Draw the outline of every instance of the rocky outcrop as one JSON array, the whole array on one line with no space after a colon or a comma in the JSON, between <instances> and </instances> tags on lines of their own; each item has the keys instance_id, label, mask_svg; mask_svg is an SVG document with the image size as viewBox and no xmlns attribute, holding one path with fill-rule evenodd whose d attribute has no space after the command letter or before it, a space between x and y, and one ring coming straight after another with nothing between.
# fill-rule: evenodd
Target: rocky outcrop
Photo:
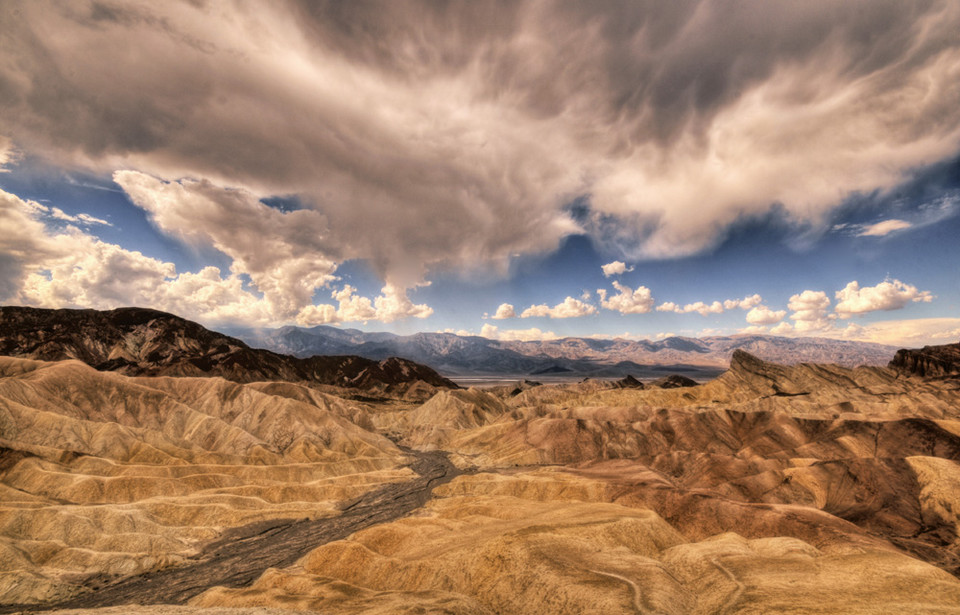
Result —
<instances>
[{"instance_id":1,"label":"rocky outcrop","mask_svg":"<svg viewBox=\"0 0 960 615\"><path fill-rule=\"evenodd\" d=\"M888 366L901 372L929 378L955 377L960 375L960 343L946 345L926 346L921 349L900 349Z\"/></svg>"},{"instance_id":2,"label":"rocky outcrop","mask_svg":"<svg viewBox=\"0 0 960 615\"><path fill-rule=\"evenodd\" d=\"M649 384L652 387L656 387L666 389L692 387L698 384L695 380L679 374L674 374L655 380Z\"/></svg>"},{"instance_id":3,"label":"rocky outcrop","mask_svg":"<svg viewBox=\"0 0 960 615\"><path fill-rule=\"evenodd\" d=\"M642 389L646 386L640 381L631 375L627 375L626 377L615 382L615 386L618 388Z\"/></svg>"},{"instance_id":4,"label":"rocky outcrop","mask_svg":"<svg viewBox=\"0 0 960 615\"><path fill-rule=\"evenodd\" d=\"M240 340L209 330L198 324L164 312L139 308L124 308L108 311L63 309L59 310L7 306L0 308L0 354L47 361L77 359L101 371L111 371L133 376L218 376L236 382L275 381L307 382L373 390L420 381L439 388L458 388L455 384L428 367L405 359L394 357L376 361L356 356L318 356L298 358L250 347Z\"/></svg>"}]
</instances>

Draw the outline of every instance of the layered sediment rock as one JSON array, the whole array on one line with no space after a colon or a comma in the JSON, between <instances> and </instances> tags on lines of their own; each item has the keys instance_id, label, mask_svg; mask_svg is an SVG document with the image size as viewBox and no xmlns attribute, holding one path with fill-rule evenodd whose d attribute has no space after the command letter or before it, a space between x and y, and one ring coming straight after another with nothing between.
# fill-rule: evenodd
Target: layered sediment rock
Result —
<instances>
[{"instance_id":1,"label":"layered sediment rock","mask_svg":"<svg viewBox=\"0 0 960 615\"><path fill-rule=\"evenodd\" d=\"M933 346L926 346L921 349L900 349L890 363L890 367L899 371L923 377L955 377L960 376L960 343L956 344Z\"/></svg>"},{"instance_id":2,"label":"layered sediment rock","mask_svg":"<svg viewBox=\"0 0 960 615\"><path fill-rule=\"evenodd\" d=\"M266 569L251 586L209 586L189 608L283 608L331 613L685 613L950 613L960 604L960 387L950 378L905 376L899 369L809 364L780 366L737 351L726 374L706 384L674 388L632 388L594 381L554 386L440 391L424 403L346 400L302 383L266 382L243 384L215 378L132 377L96 371L77 361L0 360L0 602L50 601L121 576L183 565L211 541L227 541L238 525L292 516L333 516L384 483L412 480L407 448L448 451L450 460L469 472L429 492L410 494L426 503L411 513L313 547L295 564Z\"/></svg>"}]
</instances>

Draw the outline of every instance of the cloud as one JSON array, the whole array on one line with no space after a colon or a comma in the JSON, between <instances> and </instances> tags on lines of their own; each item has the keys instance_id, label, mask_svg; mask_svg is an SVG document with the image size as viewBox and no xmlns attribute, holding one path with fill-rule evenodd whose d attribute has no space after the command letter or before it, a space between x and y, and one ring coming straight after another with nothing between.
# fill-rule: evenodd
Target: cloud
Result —
<instances>
[{"instance_id":1,"label":"cloud","mask_svg":"<svg viewBox=\"0 0 960 615\"><path fill-rule=\"evenodd\" d=\"M768 306L760 305L751 309L746 316L746 321L752 325L772 325L778 323L783 320L787 313L785 310L772 311Z\"/></svg>"},{"instance_id":2,"label":"cloud","mask_svg":"<svg viewBox=\"0 0 960 615\"><path fill-rule=\"evenodd\" d=\"M232 258L231 271L235 274L247 274L279 317L292 317L304 306L309 305L314 292L335 280L336 259L341 253L325 239L330 235L325 216L311 209L283 212L265 205L253 194L246 190L221 188L208 181L185 180L168 182L139 172L120 171L114 174L114 180L126 193L132 202L145 211L159 230L188 244L212 247Z\"/></svg>"},{"instance_id":3,"label":"cloud","mask_svg":"<svg viewBox=\"0 0 960 615\"><path fill-rule=\"evenodd\" d=\"M256 324L268 324L274 321L269 305L256 295L244 289L242 279L237 275L223 276L217 267L206 267L198 272L177 273L174 265L100 240L75 226L46 225L51 209L0 190L0 226L5 230L0 235L0 300L51 308L72 307L107 309L125 305L146 305L210 323L240 321Z\"/></svg>"},{"instance_id":4,"label":"cloud","mask_svg":"<svg viewBox=\"0 0 960 615\"><path fill-rule=\"evenodd\" d=\"M737 308L745 310L748 310L757 306L762 302L762 298L758 293L738 300L736 299L724 300L724 308L728 310Z\"/></svg>"},{"instance_id":5,"label":"cloud","mask_svg":"<svg viewBox=\"0 0 960 615\"><path fill-rule=\"evenodd\" d=\"M960 318L929 318L925 319L895 320L871 323L864 325L851 323L846 327L837 331L836 336L846 339L915 348L923 346L956 343L960 338Z\"/></svg>"},{"instance_id":6,"label":"cloud","mask_svg":"<svg viewBox=\"0 0 960 615\"><path fill-rule=\"evenodd\" d=\"M873 224L864 226L856 236L873 236L880 237L885 236L891 233L909 228L913 225L909 222L897 219L890 219Z\"/></svg>"},{"instance_id":7,"label":"cloud","mask_svg":"<svg viewBox=\"0 0 960 615\"><path fill-rule=\"evenodd\" d=\"M511 304L505 303L501 303L498 307L495 314L491 317L494 319L507 319L516 317L514 306Z\"/></svg>"},{"instance_id":8,"label":"cloud","mask_svg":"<svg viewBox=\"0 0 960 615\"><path fill-rule=\"evenodd\" d=\"M806 290L801 293L792 295L788 303L788 309L794 312L789 317L794 321L793 332L800 333L823 332L833 328L834 314L829 314L830 299L824 291L818 291ZM787 327L779 327L777 335L788 332Z\"/></svg>"},{"instance_id":9,"label":"cloud","mask_svg":"<svg viewBox=\"0 0 960 615\"><path fill-rule=\"evenodd\" d=\"M723 313L724 309L723 305L718 301L713 301L712 303L708 304L702 301L698 301L693 303L685 305L683 308L675 308L674 311L678 313L691 313L696 312L703 316Z\"/></svg>"},{"instance_id":10,"label":"cloud","mask_svg":"<svg viewBox=\"0 0 960 615\"><path fill-rule=\"evenodd\" d=\"M433 314L433 309L424 304L414 305L403 290L389 284L382 288L381 295L372 300L356 294L356 289L350 285L345 285L342 289L331 292L331 297L338 302L339 308L329 304L310 305L304 306L296 316L296 322L302 326L314 326L322 324L333 324L343 322L365 322L373 320L385 323L408 318L426 318Z\"/></svg>"},{"instance_id":11,"label":"cloud","mask_svg":"<svg viewBox=\"0 0 960 615\"><path fill-rule=\"evenodd\" d=\"M396 286L389 283L381 289L381 295L375 298L374 303L376 311L376 320L387 323L408 318L416 318L421 319L426 318L433 314L434 310L426 304L414 304L408 297L405 289Z\"/></svg>"},{"instance_id":12,"label":"cloud","mask_svg":"<svg viewBox=\"0 0 960 615\"><path fill-rule=\"evenodd\" d=\"M573 318L596 314L597 308L578 299L568 296L563 302L551 307L545 304L535 305L529 307L520 314L520 318L539 317L546 317L558 319L567 318Z\"/></svg>"},{"instance_id":13,"label":"cloud","mask_svg":"<svg viewBox=\"0 0 960 615\"><path fill-rule=\"evenodd\" d=\"M26 206L33 210L35 215L48 221L56 221L87 226L98 225L109 226L113 226L109 221L84 213L80 213L76 215L70 215L57 207L49 206L33 201L25 201Z\"/></svg>"},{"instance_id":14,"label":"cloud","mask_svg":"<svg viewBox=\"0 0 960 615\"><path fill-rule=\"evenodd\" d=\"M668 312L672 312L680 314L692 313L696 312L703 316L707 316L711 314L720 314L727 310L739 308L745 310L757 305L762 301L762 296L756 294L742 299L730 299L720 302L715 300L710 303L699 301L681 306L673 302L665 302L658 306L655 311Z\"/></svg>"},{"instance_id":15,"label":"cloud","mask_svg":"<svg viewBox=\"0 0 960 615\"><path fill-rule=\"evenodd\" d=\"M14 147L12 140L8 137L0 134L0 173L9 172L7 166L16 163L20 157L19 153Z\"/></svg>"},{"instance_id":16,"label":"cloud","mask_svg":"<svg viewBox=\"0 0 960 615\"><path fill-rule=\"evenodd\" d=\"M619 293L608 298L607 289L596 289L601 302L602 307L610 310L617 311L623 314L639 314L648 313L653 309L654 301L650 289L641 285L634 290L614 280L613 286Z\"/></svg>"},{"instance_id":17,"label":"cloud","mask_svg":"<svg viewBox=\"0 0 960 615\"><path fill-rule=\"evenodd\" d=\"M770 329L769 333L773 335L782 336L787 336L794 332L794 328L788 321L783 321L778 324Z\"/></svg>"},{"instance_id":18,"label":"cloud","mask_svg":"<svg viewBox=\"0 0 960 615\"><path fill-rule=\"evenodd\" d=\"M605 277L609 277L627 272L631 272L635 269L632 267L628 268L624 262L618 261L613 261L613 262L606 264L601 267L603 273Z\"/></svg>"},{"instance_id":19,"label":"cloud","mask_svg":"<svg viewBox=\"0 0 960 615\"><path fill-rule=\"evenodd\" d=\"M247 290L236 259L234 270L226 275L217 267L208 266L197 272L177 272L175 265L101 240L72 224L63 227L56 222L82 220L83 216L57 216L59 210L0 191L0 264L0 300L51 308L76 307L107 309L128 305L145 305L211 324L240 322L253 325L280 325L295 319L301 324L317 324L347 321L375 320L389 322L404 318L424 318L433 313L429 306L411 302L405 290L388 283L374 300L358 296L350 285L332 293L340 306L312 305L310 297L278 300L270 298L257 283L263 283L272 292L276 289L269 277L250 277L261 294ZM271 238L265 236L264 245L270 245ZM273 268L291 273L280 266Z\"/></svg>"},{"instance_id":20,"label":"cloud","mask_svg":"<svg viewBox=\"0 0 960 615\"><path fill-rule=\"evenodd\" d=\"M392 3L389 7L359 3L132 3L31 2L0 7L0 132L27 154L105 174L123 167L173 181L189 177L257 195L294 195L324 221L320 258L335 263L348 258L366 258L385 282L411 289L432 270L491 269L506 274L511 257L553 251L563 236L586 231L599 243L613 245L628 259L669 257L700 252L722 239L730 223L767 212L774 202L797 224L821 224L848 193L889 189L916 168L954 155L960 135L960 105L956 105L960 7L955 3L750 2L732 8L713 3ZM316 280L264 290L272 303L302 292ZM590 215L574 222L565 205L587 194ZM280 238L300 247L297 227L274 220ZM250 215L245 198L220 202L226 212ZM282 271L274 282L288 285L292 279ZM304 275L322 276L322 267L309 267Z\"/></svg>"},{"instance_id":21,"label":"cloud","mask_svg":"<svg viewBox=\"0 0 960 615\"><path fill-rule=\"evenodd\" d=\"M501 330L496 326L486 323L481 328L480 336L501 341L537 341L558 339L558 337L553 331L543 331L538 328L534 328L519 330Z\"/></svg>"},{"instance_id":22,"label":"cloud","mask_svg":"<svg viewBox=\"0 0 960 615\"><path fill-rule=\"evenodd\" d=\"M887 279L873 287L861 287L857 281L853 281L847 284L845 288L835 293L838 303L834 310L840 317L845 319L857 314L861 314L876 311L889 311L903 308L910 302L930 302L934 298L929 291L920 291L914 286L906 284L896 279L892 280Z\"/></svg>"}]
</instances>

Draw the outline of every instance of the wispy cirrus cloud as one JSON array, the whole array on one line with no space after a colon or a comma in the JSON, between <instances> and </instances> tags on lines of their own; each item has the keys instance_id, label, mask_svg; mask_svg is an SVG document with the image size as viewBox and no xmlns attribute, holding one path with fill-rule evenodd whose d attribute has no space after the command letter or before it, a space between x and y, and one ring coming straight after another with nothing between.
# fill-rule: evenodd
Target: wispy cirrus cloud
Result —
<instances>
[{"instance_id":1,"label":"wispy cirrus cloud","mask_svg":"<svg viewBox=\"0 0 960 615\"><path fill-rule=\"evenodd\" d=\"M869 236L882 237L898 231L907 229L913 226L910 222L897 219L891 219L864 226L857 233L858 236Z\"/></svg>"}]
</instances>

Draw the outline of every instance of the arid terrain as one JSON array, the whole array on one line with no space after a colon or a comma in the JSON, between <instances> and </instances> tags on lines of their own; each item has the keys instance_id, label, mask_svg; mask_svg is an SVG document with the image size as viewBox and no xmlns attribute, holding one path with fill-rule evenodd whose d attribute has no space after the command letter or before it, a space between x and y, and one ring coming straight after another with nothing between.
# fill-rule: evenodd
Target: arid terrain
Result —
<instances>
[{"instance_id":1,"label":"arid terrain","mask_svg":"<svg viewBox=\"0 0 960 615\"><path fill-rule=\"evenodd\" d=\"M107 336L75 326L50 337L50 320L40 312L30 336L4 321L0 366L0 612L44 611L160 614L399 613L503 614L612 613L960 613L960 344L899 352L889 367L849 368L826 364L781 366L735 350L726 373L702 385L679 379L651 382L589 380L573 384L461 389L413 362L370 363L348 383L311 376L297 360L250 349L236 339L217 356L191 341L211 333L155 313ZM260 370L244 376L245 364Z\"/></svg>"}]
</instances>

